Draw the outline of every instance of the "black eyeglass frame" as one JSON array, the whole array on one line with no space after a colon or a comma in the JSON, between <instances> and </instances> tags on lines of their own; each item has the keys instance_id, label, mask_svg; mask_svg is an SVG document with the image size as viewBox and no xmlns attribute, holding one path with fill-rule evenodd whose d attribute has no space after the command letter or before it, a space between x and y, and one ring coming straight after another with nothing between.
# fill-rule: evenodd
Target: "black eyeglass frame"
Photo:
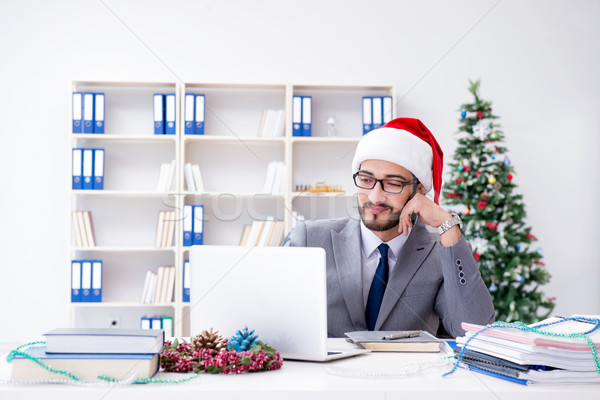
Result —
<instances>
[{"instance_id":1,"label":"black eyeglass frame","mask_svg":"<svg viewBox=\"0 0 600 400\"><path fill-rule=\"evenodd\" d=\"M383 191L387 193L396 194L401 194L405 186L412 184L418 184L420 180L416 179L409 181L403 181L395 179L385 178L381 179L377 179L370 175L362 174L361 175L360 171L353 174L353 180L356 187L363 189L372 190L376 185L379 182ZM384 186L383 181L392 181L395 183L403 184L399 192L392 192L385 190ZM357 183L356 179L359 175L366 177L373 180L373 184L370 188L361 186Z\"/></svg>"}]
</instances>

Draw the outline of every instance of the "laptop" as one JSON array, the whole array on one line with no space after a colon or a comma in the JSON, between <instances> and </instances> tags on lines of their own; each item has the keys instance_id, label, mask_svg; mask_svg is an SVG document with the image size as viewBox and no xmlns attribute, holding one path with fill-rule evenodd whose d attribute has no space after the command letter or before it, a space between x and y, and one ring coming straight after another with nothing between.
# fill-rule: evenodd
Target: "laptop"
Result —
<instances>
[{"instance_id":1,"label":"laptop","mask_svg":"<svg viewBox=\"0 0 600 400\"><path fill-rule=\"evenodd\" d=\"M201 245L190 248L190 326L192 334L213 328L224 337L229 338L244 327L255 330L259 340L279 351L284 359L315 361L327 361L366 353L365 349L327 349L326 257L323 248L287 247L253 247Z\"/></svg>"}]
</instances>

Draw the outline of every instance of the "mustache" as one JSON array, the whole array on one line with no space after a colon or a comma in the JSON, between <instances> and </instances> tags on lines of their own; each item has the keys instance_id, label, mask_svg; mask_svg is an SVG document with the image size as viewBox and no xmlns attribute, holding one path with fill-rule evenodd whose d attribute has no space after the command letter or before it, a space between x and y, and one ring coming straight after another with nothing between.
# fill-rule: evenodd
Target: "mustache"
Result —
<instances>
[{"instance_id":1,"label":"mustache","mask_svg":"<svg viewBox=\"0 0 600 400\"><path fill-rule=\"evenodd\" d=\"M369 201L363 203L362 208L365 208L371 206L381 207L385 207L389 209L393 209L393 207L386 203L383 203L375 204Z\"/></svg>"}]
</instances>

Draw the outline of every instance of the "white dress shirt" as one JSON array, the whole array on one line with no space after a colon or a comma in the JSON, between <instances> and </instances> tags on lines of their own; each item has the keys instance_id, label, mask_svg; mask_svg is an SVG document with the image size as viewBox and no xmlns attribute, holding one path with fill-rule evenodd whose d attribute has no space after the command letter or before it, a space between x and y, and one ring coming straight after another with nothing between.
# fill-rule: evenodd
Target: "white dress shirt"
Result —
<instances>
[{"instance_id":1,"label":"white dress shirt","mask_svg":"<svg viewBox=\"0 0 600 400\"><path fill-rule=\"evenodd\" d=\"M383 242L375 233L365 226L362 219L360 223L361 231L362 278L364 307L366 308L366 305L371 284L379 262L380 254L378 247ZM398 259L400 252L408 237L401 234L391 240L385 243L389 246L388 257L389 272L391 273Z\"/></svg>"}]
</instances>

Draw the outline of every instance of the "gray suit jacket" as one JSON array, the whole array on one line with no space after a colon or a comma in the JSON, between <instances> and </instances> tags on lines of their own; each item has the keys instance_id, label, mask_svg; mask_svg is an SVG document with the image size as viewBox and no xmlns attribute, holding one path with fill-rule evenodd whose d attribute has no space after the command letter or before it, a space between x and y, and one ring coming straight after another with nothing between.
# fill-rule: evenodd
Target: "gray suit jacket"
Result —
<instances>
[{"instance_id":1,"label":"gray suit jacket","mask_svg":"<svg viewBox=\"0 0 600 400\"><path fill-rule=\"evenodd\" d=\"M389 277L388 283L374 330L425 330L435 335L441 323L446 333L454 337L464 335L464 330L459 326L462 321L481 324L491 323L494 319L494 310L489 292L482 280L470 247L464 238L451 247L440 246L438 234L429 232L423 223L417 220ZM328 331L329 337L343 337L345 332L367 330L363 296L360 221L356 219L342 219L299 222L286 239L284 246L317 247L325 248L327 264Z\"/></svg>"}]
</instances>

